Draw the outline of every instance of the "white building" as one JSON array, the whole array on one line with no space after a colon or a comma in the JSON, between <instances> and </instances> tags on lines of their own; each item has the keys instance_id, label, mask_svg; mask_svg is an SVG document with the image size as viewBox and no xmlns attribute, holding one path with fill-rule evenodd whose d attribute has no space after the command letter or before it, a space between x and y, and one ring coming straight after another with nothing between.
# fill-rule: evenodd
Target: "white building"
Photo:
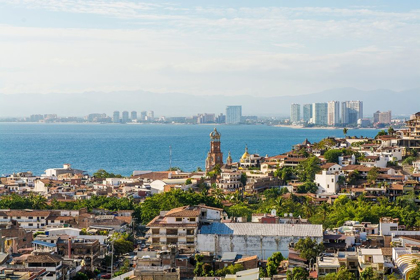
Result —
<instances>
[{"instance_id":1,"label":"white building","mask_svg":"<svg viewBox=\"0 0 420 280\"><path fill-rule=\"evenodd\" d=\"M227 106L226 111L226 124L237 124L241 122L242 112L242 107L240 106Z\"/></svg>"},{"instance_id":2,"label":"white building","mask_svg":"<svg viewBox=\"0 0 420 280\"><path fill-rule=\"evenodd\" d=\"M314 239L319 243L323 241L323 232L322 225L302 224L275 224L253 223L213 223L210 225L205 225L201 227L200 231L197 235L197 250L200 252L210 252L216 255L221 255L226 252L234 252L245 255L258 255L258 259L266 259L271 256L274 252L281 252L284 257L288 257L289 247L289 243L294 243L303 238L310 237Z\"/></svg>"},{"instance_id":3,"label":"white building","mask_svg":"<svg viewBox=\"0 0 420 280\"><path fill-rule=\"evenodd\" d=\"M296 123L300 121L300 104L294 104L296 103L292 104L291 105L290 121L293 123Z\"/></svg>"},{"instance_id":4,"label":"white building","mask_svg":"<svg viewBox=\"0 0 420 280\"><path fill-rule=\"evenodd\" d=\"M303 121L305 122L309 122L313 116L313 109L312 104L304 104L303 107Z\"/></svg>"},{"instance_id":5,"label":"white building","mask_svg":"<svg viewBox=\"0 0 420 280\"><path fill-rule=\"evenodd\" d=\"M339 124L340 118L339 112L340 102L338 101L331 101L329 102L328 103L328 125L333 126L337 126L335 125Z\"/></svg>"},{"instance_id":6,"label":"white building","mask_svg":"<svg viewBox=\"0 0 420 280\"><path fill-rule=\"evenodd\" d=\"M225 169L221 171L220 177L216 183L217 187L222 189L225 190L235 190L242 186L240 179L241 179L241 172L237 170L233 170Z\"/></svg>"},{"instance_id":7,"label":"white building","mask_svg":"<svg viewBox=\"0 0 420 280\"><path fill-rule=\"evenodd\" d=\"M318 187L317 193L320 194L336 194L339 190L339 183L338 185L339 175L337 174L329 174L327 170L323 170L321 174L316 174L315 177L315 182Z\"/></svg>"},{"instance_id":8,"label":"white building","mask_svg":"<svg viewBox=\"0 0 420 280\"><path fill-rule=\"evenodd\" d=\"M63 164L63 168L52 168L45 170L45 174L42 175L42 177L57 178L59 175L66 174L74 175L79 174L84 174L85 172L86 171L76 169L72 169L70 164L66 163L67 164Z\"/></svg>"},{"instance_id":9,"label":"white building","mask_svg":"<svg viewBox=\"0 0 420 280\"><path fill-rule=\"evenodd\" d=\"M326 103L313 103L313 123L317 125L327 125L328 123L328 104Z\"/></svg>"},{"instance_id":10,"label":"white building","mask_svg":"<svg viewBox=\"0 0 420 280\"><path fill-rule=\"evenodd\" d=\"M344 124L357 124L358 119L363 119L363 102L361 101L344 101L346 102L342 102L341 115L341 123Z\"/></svg>"}]
</instances>

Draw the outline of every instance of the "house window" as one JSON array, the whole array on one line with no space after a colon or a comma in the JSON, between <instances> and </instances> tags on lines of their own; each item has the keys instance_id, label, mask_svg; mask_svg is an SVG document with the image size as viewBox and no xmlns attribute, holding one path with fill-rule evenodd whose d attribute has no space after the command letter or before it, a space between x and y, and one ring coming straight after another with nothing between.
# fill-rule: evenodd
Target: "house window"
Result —
<instances>
[{"instance_id":1,"label":"house window","mask_svg":"<svg viewBox=\"0 0 420 280\"><path fill-rule=\"evenodd\" d=\"M182 220L182 218L176 218L177 223L178 222L181 222Z\"/></svg>"},{"instance_id":2,"label":"house window","mask_svg":"<svg viewBox=\"0 0 420 280\"><path fill-rule=\"evenodd\" d=\"M190 222L195 222L196 220L196 218L194 217L190 218L189 219Z\"/></svg>"},{"instance_id":3,"label":"house window","mask_svg":"<svg viewBox=\"0 0 420 280\"><path fill-rule=\"evenodd\" d=\"M28 219L33 219L33 217L28 217Z\"/></svg>"},{"instance_id":4,"label":"house window","mask_svg":"<svg viewBox=\"0 0 420 280\"><path fill-rule=\"evenodd\" d=\"M33 223L29 223L28 226L33 226Z\"/></svg>"},{"instance_id":5,"label":"house window","mask_svg":"<svg viewBox=\"0 0 420 280\"><path fill-rule=\"evenodd\" d=\"M21 219L21 217L17 217L17 219Z\"/></svg>"}]
</instances>

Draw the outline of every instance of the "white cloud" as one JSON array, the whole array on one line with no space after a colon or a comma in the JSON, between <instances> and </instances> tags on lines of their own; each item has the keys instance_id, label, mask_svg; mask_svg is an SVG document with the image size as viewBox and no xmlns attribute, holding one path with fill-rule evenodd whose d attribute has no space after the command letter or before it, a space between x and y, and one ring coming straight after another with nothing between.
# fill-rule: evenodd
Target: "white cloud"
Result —
<instances>
[{"instance_id":1,"label":"white cloud","mask_svg":"<svg viewBox=\"0 0 420 280\"><path fill-rule=\"evenodd\" d=\"M61 92L129 90L140 89L162 92L175 91L199 94L227 94L259 93L270 95L278 94L279 89L289 94L306 93L333 87L352 86L364 89L381 88L401 89L420 86L418 79L420 58L420 14L418 10L401 13L383 11L367 7L343 9L310 7L286 8L272 7L246 8L185 7L181 5L165 4L134 3L129 1L35 0L17 0L4 5L27 7L35 12L40 9L60 12L104 15L111 19L123 20L131 28L125 29L118 25L114 28L35 28L0 25L0 92L8 93L27 92Z\"/></svg>"}]
</instances>

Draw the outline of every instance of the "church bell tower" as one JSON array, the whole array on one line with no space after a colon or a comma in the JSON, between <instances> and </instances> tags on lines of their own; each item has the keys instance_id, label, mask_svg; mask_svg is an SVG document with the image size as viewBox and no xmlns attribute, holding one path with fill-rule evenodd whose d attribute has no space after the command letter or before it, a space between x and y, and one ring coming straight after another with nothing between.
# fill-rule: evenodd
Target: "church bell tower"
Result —
<instances>
[{"instance_id":1,"label":"church bell tower","mask_svg":"<svg viewBox=\"0 0 420 280\"><path fill-rule=\"evenodd\" d=\"M217 163L221 168L223 165L223 155L221 151L220 146L221 142L220 141L221 135L217 130L215 127L214 129L210 134L210 150L207 157L206 162L206 171L211 171Z\"/></svg>"}]
</instances>

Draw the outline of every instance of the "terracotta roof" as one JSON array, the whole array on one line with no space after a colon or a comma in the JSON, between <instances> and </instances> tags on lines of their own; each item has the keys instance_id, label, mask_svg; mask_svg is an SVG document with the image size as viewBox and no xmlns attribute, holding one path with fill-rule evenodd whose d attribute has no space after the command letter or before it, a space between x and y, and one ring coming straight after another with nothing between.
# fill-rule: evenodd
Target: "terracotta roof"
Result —
<instances>
[{"instance_id":1,"label":"terracotta roof","mask_svg":"<svg viewBox=\"0 0 420 280\"><path fill-rule=\"evenodd\" d=\"M198 207L182 206L184 207L175 208L169 211L165 216L166 217L196 217L200 215L201 211L202 210Z\"/></svg>"},{"instance_id":2,"label":"terracotta roof","mask_svg":"<svg viewBox=\"0 0 420 280\"><path fill-rule=\"evenodd\" d=\"M20 216L18 217L25 216L34 216L39 217L37 216L43 217L47 217L49 216L51 212L49 211L35 210L31 211L19 210L11 210L7 212L8 216Z\"/></svg>"},{"instance_id":3,"label":"terracotta roof","mask_svg":"<svg viewBox=\"0 0 420 280\"><path fill-rule=\"evenodd\" d=\"M56 255L48 254L41 254L39 255L31 255L27 257L27 262L30 263L57 263L63 260L62 259L62 258Z\"/></svg>"},{"instance_id":4,"label":"terracotta roof","mask_svg":"<svg viewBox=\"0 0 420 280\"><path fill-rule=\"evenodd\" d=\"M132 217L130 216L116 216L115 219L123 221L127 223L128 224L132 223Z\"/></svg>"},{"instance_id":5,"label":"terracotta roof","mask_svg":"<svg viewBox=\"0 0 420 280\"><path fill-rule=\"evenodd\" d=\"M250 256L242 258L237 260L237 262L243 262L253 260L258 259L257 255L253 255L255 256Z\"/></svg>"},{"instance_id":6,"label":"terracotta roof","mask_svg":"<svg viewBox=\"0 0 420 280\"><path fill-rule=\"evenodd\" d=\"M339 165L336 163L326 163L320 167L323 169L327 169L335 165Z\"/></svg>"}]
</instances>

